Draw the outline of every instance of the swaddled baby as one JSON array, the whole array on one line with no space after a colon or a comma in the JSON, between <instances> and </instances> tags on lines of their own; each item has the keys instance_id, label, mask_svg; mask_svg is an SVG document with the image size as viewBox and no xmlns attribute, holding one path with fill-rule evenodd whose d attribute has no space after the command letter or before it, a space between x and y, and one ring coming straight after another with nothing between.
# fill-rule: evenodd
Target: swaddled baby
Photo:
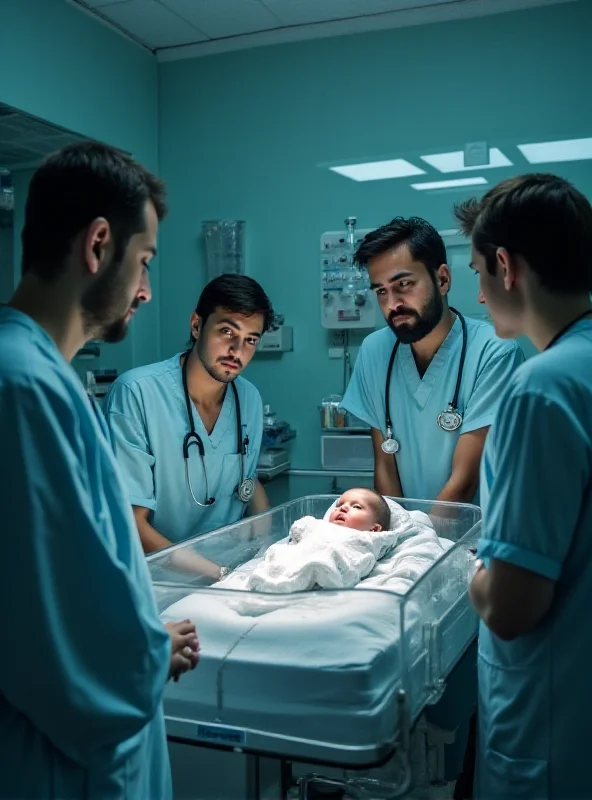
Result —
<instances>
[{"instance_id":1,"label":"swaddled baby","mask_svg":"<svg viewBox=\"0 0 592 800\"><path fill-rule=\"evenodd\" d=\"M262 562L258 564L248 578L246 588L252 591L284 593L302 591L314 588L338 589L352 588L371 572L375 565L397 542L398 534L389 530L391 512L384 498L372 490L363 488L349 490L340 497L327 520L306 516L291 525L288 542L279 542L268 549Z\"/></svg>"}]
</instances>

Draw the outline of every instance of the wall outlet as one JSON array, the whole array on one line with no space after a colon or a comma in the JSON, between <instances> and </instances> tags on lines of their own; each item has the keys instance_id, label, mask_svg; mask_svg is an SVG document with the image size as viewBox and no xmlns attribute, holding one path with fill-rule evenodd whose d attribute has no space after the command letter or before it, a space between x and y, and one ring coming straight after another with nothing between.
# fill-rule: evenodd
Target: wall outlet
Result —
<instances>
[{"instance_id":1,"label":"wall outlet","mask_svg":"<svg viewBox=\"0 0 592 800\"><path fill-rule=\"evenodd\" d=\"M344 354L344 347L333 347L329 349L329 359L339 359L343 358Z\"/></svg>"}]
</instances>

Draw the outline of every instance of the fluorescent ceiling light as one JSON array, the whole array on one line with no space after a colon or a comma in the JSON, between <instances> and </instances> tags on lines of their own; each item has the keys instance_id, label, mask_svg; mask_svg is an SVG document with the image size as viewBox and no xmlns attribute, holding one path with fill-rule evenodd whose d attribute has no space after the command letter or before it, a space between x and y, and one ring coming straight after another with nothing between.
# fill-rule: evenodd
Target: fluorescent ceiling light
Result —
<instances>
[{"instance_id":1,"label":"fluorescent ceiling light","mask_svg":"<svg viewBox=\"0 0 592 800\"><path fill-rule=\"evenodd\" d=\"M592 159L592 138L583 138L581 139L576 139L537 143L533 144L518 145L518 148L530 164L572 161Z\"/></svg>"},{"instance_id":2,"label":"fluorescent ceiling light","mask_svg":"<svg viewBox=\"0 0 592 800\"><path fill-rule=\"evenodd\" d=\"M483 177L475 177L473 178L463 178L431 182L417 183L411 184L411 188L418 190L428 190L452 188L456 188L487 184L487 180Z\"/></svg>"},{"instance_id":3,"label":"fluorescent ceiling light","mask_svg":"<svg viewBox=\"0 0 592 800\"><path fill-rule=\"evenodd\" d=\"M389 160L372 162L342 166L330 167L331 170L337 173L356 181L367 181L406 177L425 174L425 171L417 167L404 159Z\"/></svg>"},{"instance_id":4,"label":"fluorescent ceiling light","mask_svg":"<svg viewBox=\"0 0 592 800\"><path fill-rule=\"evenodd\" d=\"M443 173L456 172L460 172L470 170L479 170L492 168L512 166L512 162L497 148L489 148L489 164L473 167L464 167L464 151L458 151L422 156L419 157L431 166Z\"/></svg>"}]
</instances>

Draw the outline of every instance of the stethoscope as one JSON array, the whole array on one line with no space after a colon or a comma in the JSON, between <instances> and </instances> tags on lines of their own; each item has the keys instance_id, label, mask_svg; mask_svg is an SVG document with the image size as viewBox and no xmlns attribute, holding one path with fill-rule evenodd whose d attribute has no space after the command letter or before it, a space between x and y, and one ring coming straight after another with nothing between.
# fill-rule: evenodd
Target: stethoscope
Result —
<instances>
[{"instance_id":1,"label":"stethoscope","mask_svg":"<svg viewBox=\"0 0 592 800\"><path fill-rule=\"evenodd\" d=\"M583 319L592 314L592 309L588 309L573 320L561 329L552 339L543 350L549 350L560 339L574 326Z\"/></svg>"},{"instance_id":2,"label":"stethoscope","mask_svg":"<svg viewBox=\"0 0 592 800\"><path fill-rule=\"evenodd\" d=\"M462 346L454 397L446 409L437 416L437 424L443 431L454 432L461 426L463 417L458 408L458 400L466 356L467 340L467 334L466 323L463 316L451 307L452 312L456 314L460 321L462 329ZM390 386L393 366L400 343L398 338L392 349L387 371L385 391L385 400L386 406L385 413L387 438L383 442L381 446L383 452L394 455L400 448L400 444L393 436L392 420L390 414Z\"/></svg>"},{"instance_id":3,"label":"stethoscope","mask_svg":"<svg viewBox=\"0 0 592 800\"><path fill-rule=\"evenodd\" d=\"M190 350L184 354L182 369L183 388L190 430L183 438L183 454L185 466L185 473L187 485L193 501L199 506L205 508L214 504L217 498L209 496L209 490L208 477L205 460L205 449L201 438L195 429L192 406L187 384L187 366ZM235 383L230 382L234 397L237 428L237 451L240 458L240 481L235 491L239 500L244 503L249 503L253 497L255 490L255 481L251 478L245 478L245 461L249 440L248 435L243 436L240 403ZM191 445L196 445L200 454L205 484L205 502L201 503L196 498L192 486L189 468L189 449Z\"/></svg>"}]
</instances>

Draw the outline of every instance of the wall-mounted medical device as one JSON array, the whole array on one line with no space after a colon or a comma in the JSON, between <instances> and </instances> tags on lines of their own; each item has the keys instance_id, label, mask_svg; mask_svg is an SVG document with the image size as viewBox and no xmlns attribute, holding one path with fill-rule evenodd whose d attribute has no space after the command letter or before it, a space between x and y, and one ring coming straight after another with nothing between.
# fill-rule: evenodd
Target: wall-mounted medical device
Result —
<instances>
[{"instance_id":1,"label":"wall-mounted medical device","mask_svg":"<svg viewBox=\"0 0 592 800\"><path fill-rule=\"evenodd\" d=\"M323 327L330 329L372 329L376 326L377 304L369 283L367 272L353 264L353 258L357 246L369 230L356 230L356 217L348 217L345 221L345 231L329 231L322 234L320 243L321 279L321 322Z\"/></svg>"},{"instance_id":2,"label":"wall-mounted medical device","mask_svg":"<svg viewBox=\"0 0 592 800\"><path fill-rule=\"evenodd\" d=\"M263 334L257 347L257 351L262 352L285 352L293 350L293 330L292 326L281 325L274 330L271 330Z\"/></svg>"},{"instance_id":3,"label":"wall-mounted medical device","mask_svg":"<svg viewBox=\"0 0 592 800\"><path fill-rule=\"evenodd\" d=\"M293 327L284 325L284 315L275 313L272 319L269 330L264 333L261 338L257 347L257 352L285 352L293 350Z\"/></svg>"}]
</instances>

